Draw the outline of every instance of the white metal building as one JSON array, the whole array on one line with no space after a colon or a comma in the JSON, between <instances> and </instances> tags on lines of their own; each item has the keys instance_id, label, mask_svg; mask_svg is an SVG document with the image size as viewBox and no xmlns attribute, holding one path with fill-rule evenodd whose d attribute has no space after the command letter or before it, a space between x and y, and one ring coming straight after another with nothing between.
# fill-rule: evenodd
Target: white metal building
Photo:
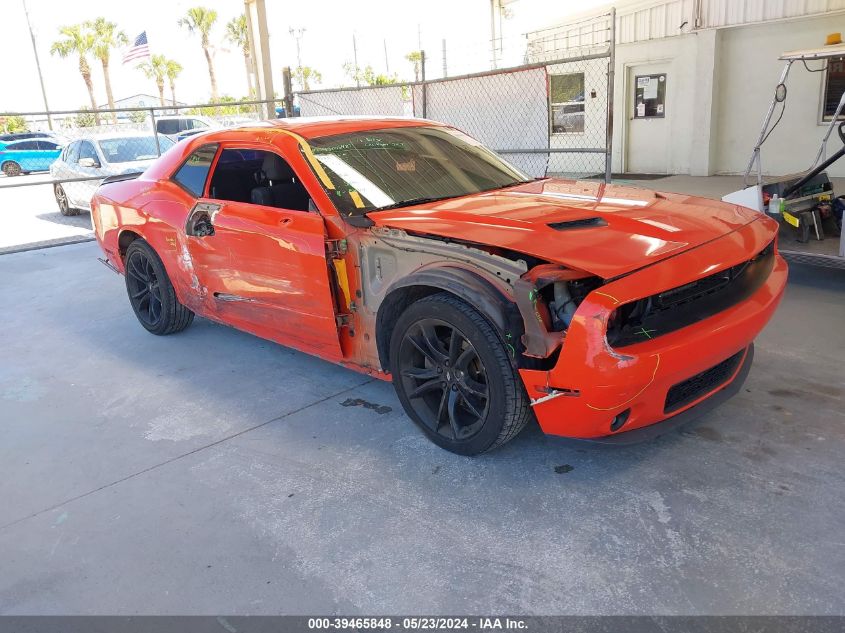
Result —
<instances>
[{"instance_id":1,"label":"white metal building","mask_svg":"<svg viewBox=\"0 0 845 633\"><path fill-rule=\"evenodd\" d=\"M845 0L625 0L615 3L617 10L614 106L613 171L635 173L734 174L743 172L783 65L777 58L785 51L822 46L828 34L845 31ZM845 63L841 60L820 73L794 69L789 80L790 100L782 122L767 142L763 168L770 174L786 174L808 168L824 132L825 112L831 112L845 86ZM528 34L529 51L548 59L598 44L607 31L600 33L581 16L550 28ZM590 118L590 99L586 99L585 131L552 131L552 145L564 146L573 141L566 135L589 133L589 125L604 125L604 121ZM567 156L553 155L550 171L566 171ZM607 93L601 85L583 86L588 94L594 89L599 100ZM840 163L829 170L831 176L845 176L845 164ZM832 108L825 94L834 94Z\"/></svg>"}]
</instances>

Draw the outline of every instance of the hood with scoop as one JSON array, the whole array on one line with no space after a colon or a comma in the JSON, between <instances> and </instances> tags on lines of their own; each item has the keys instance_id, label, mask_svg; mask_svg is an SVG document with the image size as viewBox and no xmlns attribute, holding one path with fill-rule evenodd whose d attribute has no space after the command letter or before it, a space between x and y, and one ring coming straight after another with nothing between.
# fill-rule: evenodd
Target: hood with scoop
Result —
<instances>
[{"instance_id":1,"label":"hood with scoop","mask_svg":"<svg viewBox=\"0 0 845 633\"><path fill-rule=\"evenodd\" d=\"M739 206L703 198L674 194L665 194L632 187L588 182L547 179L513 187L404 208L372 212L367 215L377 226L401 229L416 234L427 234L506 249L585 271L606 279L617 277L721 237L759 218L759 214Z\"/></svg>"}]
</instances>

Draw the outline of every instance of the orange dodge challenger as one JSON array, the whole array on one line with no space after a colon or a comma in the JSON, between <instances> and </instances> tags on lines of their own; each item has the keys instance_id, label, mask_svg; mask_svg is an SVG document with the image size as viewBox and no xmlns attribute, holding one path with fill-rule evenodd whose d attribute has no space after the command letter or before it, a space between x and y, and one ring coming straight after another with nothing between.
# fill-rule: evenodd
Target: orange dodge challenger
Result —
<instances>
[{"instance_id":1,"label":"orange dodge challenger","mask_svg":"<svg viewBox=\"0 0 845 633\"><path fill-rule=\"evenodd\" d=\"M773 315L787 283L787 266L776 250L777 224L763 215L735 205L700 198L590 182L530 178L460 131L439 123L417 119L365 118L309 119L303 117L199 134L174 146L142 174L110 177L92 200L92 221L107 264L125 277L129 300L141 325L158 336L184 330L196 314L392 382L408 416L439 446L459 454L477 454L507 443L534 417L547 434L624 443L652 436L704 412L739 390L751 366L754 339Z\"/></svg>"}]
</instances>

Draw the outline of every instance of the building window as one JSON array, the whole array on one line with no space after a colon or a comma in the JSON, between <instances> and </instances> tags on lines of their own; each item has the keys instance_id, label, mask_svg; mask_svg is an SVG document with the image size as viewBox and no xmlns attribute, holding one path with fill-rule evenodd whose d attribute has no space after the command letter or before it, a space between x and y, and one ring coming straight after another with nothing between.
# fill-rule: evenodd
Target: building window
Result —
<instances>
[{"instance_id":1,"label":"building window","mask_svg":"<svg viewBox=\"0 0 845 633\"><path fill-rule=\"evenodd\" d=\"M569 73L550 76L550 92L552 123L552 133L556 134L573 133L584 133L585 102L584 73Z\"/></svg>"},{"instance_id":2,"label":"building window","mask_svg":"<svg viewBox=\"0 0 845 633\"><path fill-rule=\"evenodd\" d=\"M661 118L665 116L666 89L666 74L654 74L652 75L639 75L635 77L636 84L635 89L634 118Z\"/></svg>"},{"instance_id":3,"label":"building window","mask_svg":"<svg viewBox=\"0 0 845 633\"><path fill-rule=\"evenodd\" d=\"M827 70L825 74L825 85L823 109L823 119L830 120L834 115L840 99L845 89L845 57L839 57L837 58L831 58L828 62ZM840 119L845 118L845 111L840 115Z\"/></svg>"}]
</instances>

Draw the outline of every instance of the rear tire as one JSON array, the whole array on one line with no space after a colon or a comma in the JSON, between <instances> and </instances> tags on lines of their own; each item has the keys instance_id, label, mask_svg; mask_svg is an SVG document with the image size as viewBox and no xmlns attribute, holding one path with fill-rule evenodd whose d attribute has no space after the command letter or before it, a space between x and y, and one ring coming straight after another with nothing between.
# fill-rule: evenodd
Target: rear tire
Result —
<instances>
[{"instance_id":1,"label":"rear tire","mask_svg":"<svg viewBox=\"0 0 845 633\"><path fill-rule=\"evenodd\" d=\"M173 286L168 277L162 261L152 247L144 240L139 238L133 241L128 247L124 258L126 287L130 302L137 318L144 328L155 335L166 335L180 332L190 325L194 317L194 313L178 301Z\"/></svg>"},{"instance_id":2,"label":"rear tire","mask_svg":"<svg viewBox=\"0 0 845 633\"><path fill-rule=\"evenodd\" d=\"M74 216L79 215L81 209L75 208L71 208L67 195L62 186L57 183L54 187L54 193L60 212L63 216Z\"/></svg>"},{"instance_id":3,"label":"rear tire","mask_svg":"<svg viewBox=\"0 0 845 633\"><path fill-rule=\"evenodd\" d=\"M520 378L512 364L501 337L494 328L478 311L449 293L438 293L415 301L398 319L391 336L390 355L394 387L407 414L434 443L451 452L463 455L476 455L499 447L514 438L532 417L526 392Z\"/></svg>"},{"instance_id":4,"label":"rear tire","mask_svg":"<svg viewBox=\"0 0 845 633\"><path fill-rule=\"evenodd\" d=\"M13 161L8 161L2 164L2 170L6 176L11 177L18 176L22 174L21 168L19 164Z\"/></svg>"}]
</instances>

